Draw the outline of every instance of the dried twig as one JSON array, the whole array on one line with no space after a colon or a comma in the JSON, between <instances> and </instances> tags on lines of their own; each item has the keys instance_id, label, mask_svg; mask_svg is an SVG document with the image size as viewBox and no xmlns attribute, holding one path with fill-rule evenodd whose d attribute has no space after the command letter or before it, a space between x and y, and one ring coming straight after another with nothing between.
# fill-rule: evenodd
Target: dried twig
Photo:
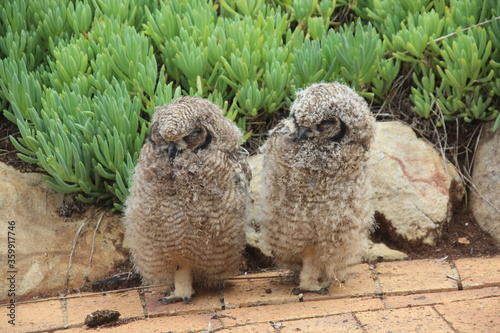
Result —
<instances>
[{"instance_id":1,"label":"dried twig","mask_svg":"<svg viewBox=\"0 0 500 333\"><path fill-rule=\"evenodd\" d=\"M479 27L493 22L495 20L500 20L500 16L489 20L461 29L462 33L473 28ZM435 39L432 41L427 43L426 45L429 46L432 42L436 43L446 39L454 36L457 35L457 31L452 33L448 34ZM408 55L410 54L409 50L402 53ZM389 58L389 60L396 58L394 56Z\"/></svg>"},{"instance_id":2,"label":"dried twig","mask_svg":"<svg viewBox=\"0 0 500 333\"><path fill-rule=\"evenodd\" d=\"M218 313L216 313L209 319L216 319L225 318L229 318L235 320L236 320L236 317L222 314Z\"/></svg>"},{"instance_id":3,"label":"dried twig","mask_svg":"<svg viewBox=\"0 0 500 333\"><path fill-rule=\"evenodd\" d=\"M212 328L206 330L201 333L212 333L223 329L225 327L222 325L220 326L219 326Z\"/></svg>"},{"instance_id":4,"label":"dried twig","mask_svg":"<svg viewBox=\"0 0 500 333\"><path fill-rule=\"evenodd\" d=\"M281 323L277 323L273 321L269 321L269 322L272 326L274 330L279 332L282 328L287 327Z\"/></svg>"},{"instance_id":5,"label":"dried twig","mask_svg":"<svg viewBox=\"0 0 500 333\"><path fill-rule=\"evenodd\" d=\"M94 251L95 247L95 241L97 233L97 229L98 230L104 215L106 211L103 211L98 221L94 230L93 239L92 237L91 252L90 254L88 266L82 282L82 284L80 288L83 288L88 279L88 277L90 270L91 265Z\"/></svg>"},{"instance_id":6,"label":"dried twig","mask_svg":"<svg viewBox=\"0 0 500 333\"><path fill-rule=\"evenodd\" d=\"M500 16L499 16L492 19L467 27L461 30L463 32L464 32L473 28L482 26L493 22L493 20L499 20L500 18ZM456 35L457 33L458 32L454 32L447 35L441 37L434 40L434 42L439 42L443 40ZM431 43L429 42L427 45L428 45Z\"/></svg>"},{"instance_id":7,"label":"dried twig","mask_svg":"<svg viewBox=\"0 0 500 333\"><path fill-rule=\"evenodd\" d=\"M70 275L71 266L72 262L73 255L75 250L78 238L82 229L86 223L84 221L80 226L76 233L74 238L69 260L68 264L66 280L66 285L65 289L68 290Z\"/></svg>"},{"instance_id":8,"label":"dried twig","mask_svg":"<svg viewBox=\"0 0 500 333\"><path fill-rule=\"evenodd\" d=\"M500 214L500 208L498 207L484 196L477 188L473 181L472 182L472 178L469 174L468 178L466 178L467 184L469 187L476 191L477 194L489 205L498 213Z\"/></svg>"}]
</instances>

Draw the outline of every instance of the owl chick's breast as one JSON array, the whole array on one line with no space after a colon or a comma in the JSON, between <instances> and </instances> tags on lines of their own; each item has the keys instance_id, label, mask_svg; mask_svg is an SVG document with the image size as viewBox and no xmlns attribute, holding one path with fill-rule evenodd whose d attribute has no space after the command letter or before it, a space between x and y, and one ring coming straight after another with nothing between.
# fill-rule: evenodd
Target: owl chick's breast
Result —
<instances>
[{"instance_id":1,"label":"owl chick's breast","mask_svg":"<svg viewBox=\"0 0 500 333\"><path fill-rule=\"evenodd\" d=\"M176 195L181 204L182 208L189 215L189 223L197 227L202 219L211 219L211 228L221 228L226 219L218 219L222 215L233 214L237 215L244 211L245 203L245 194L247 190L248 182L235 162L231 160L227 153L217 150L208 150L203 152L204 158L200 159L198 154L193 153L183 156L173 162L174 174L173 181L177 190ZM205 230L210 237L217 236L209 230Z\"/></svg>"}]
</instances>

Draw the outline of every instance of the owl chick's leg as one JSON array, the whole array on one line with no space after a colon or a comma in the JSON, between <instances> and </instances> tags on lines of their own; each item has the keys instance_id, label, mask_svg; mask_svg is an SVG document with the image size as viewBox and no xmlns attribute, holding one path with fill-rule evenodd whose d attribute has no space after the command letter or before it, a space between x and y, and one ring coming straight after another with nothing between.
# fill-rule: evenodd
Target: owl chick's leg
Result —
<instances>
[{"instance_id":1,"label":"owl chick's leg","mask_svg":"<svg viewBox=\"0 0 500 333\"><path fill-rule=\"evenodd\" d=\"M331 263L325 267L326 279L332 284L342 284L357 273L358 265L360 263L363 249L367 248L367 238L363 238L362 232L357 232L357 234L353 234L344 244L338 244L334 251L332 250L328 255Z\"/></svg>"},{"instance_id":2,"label":"owl chick's leg","mask_svg":"<svg viewBox=\"0 0 500 333\"><path fill-rule=\"evenodd\" d=\"M302 268L300 274L300 283L299 287L293 289L292 293L297 295L303 292L316 292L324 295L325 294L329 293L327 287L320 284L321 267L316 252L316 248L312 245L308 245L304 250L302 256Z\"/></svg>"},{"instance_id":3,"label":"owl chick's leg","mask_svg":"<svg viewBox=\"0 0 500 333\"><path fill-rule=\"evenodd\" d=\"M170 293L170 295L160 299L163 305L174 303L182 301L186 304L188 304L191 298L195 293L194 289L192 287L193 278L192 277L192 270L191 266L187 264L183 264L178 266L175 272L174 279L174 291Z\"/></svg>"}]
</instances>

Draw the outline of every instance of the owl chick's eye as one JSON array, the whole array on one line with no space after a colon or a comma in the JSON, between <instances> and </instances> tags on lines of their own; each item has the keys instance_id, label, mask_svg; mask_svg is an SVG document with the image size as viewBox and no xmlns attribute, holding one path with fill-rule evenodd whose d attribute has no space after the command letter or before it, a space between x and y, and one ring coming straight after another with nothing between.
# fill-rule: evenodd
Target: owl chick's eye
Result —
<instances>
[{"instance_id":1,"label":"owl chick's eye","mask_svg":"<svg viewBox=\"0 0 500 333\"><path fill-rule=\"evenodd\" d=\"M347 129L345 123L339 118L336 117L331 119L321 121L317 126L317 131L323 134L328 136L331 141L335 141L337 142L341 140L345 136Z\"/></svg>"},{"instance_id":2,"label":"owl chick's eye","mask_svg":"<svg viewBox=\"0 0 500 333\"><path fill-rule=\"evenodd\" d=\"M201 142L200 137L205 133L204 129L203 129L199 127L191 131L189 135L188 135L183 138L186 143L191 146L192 145L198 143L200 140Z\"/></svg>"},{"instance_id":3,"label":"owl chick's eye","mask_svg":"<svg viewBox=\"0 0 500 333\"><path fill-rule=\"evenodd\" d=\"M333 118L335 119L325 120L321 122L321 123L317 125L317 130L320 132L325 132L334 129L338 127L339 122L338 118Z\"/></svg>"},{"instance_id":4,"label":"owl chick's eye","mask_svg":"<svg viewBox=\"0 0 500 333\"><path fill-rule=\"evenodd\" d=\"M332 120L332 124L328 124L324 125L325 131L322 133L328 133L329 136L330 134L330 139L331 141L340 142L342 139L347 133L347 127L345 123L339 118L335 118ZM320 122L320 124L318 127L322 126ZM326 120L327 122L330 120ZM319 127L318 130L320 130Z\"/></svg>"},{"instance_id":5,"label":"owl chick's eye","mask_svg":"<svg viewBox=\"0 0 500 333\"><path fill-rule=\"evenodd\" d=\"M189 148L194 150L195 152L199 149L203 149L207 148L210 143L211 143L212 137L205 127L198 127L196 128L190 132L190 134L184 137L183 140L188 146Z\"/></svg>"}]
</instances>

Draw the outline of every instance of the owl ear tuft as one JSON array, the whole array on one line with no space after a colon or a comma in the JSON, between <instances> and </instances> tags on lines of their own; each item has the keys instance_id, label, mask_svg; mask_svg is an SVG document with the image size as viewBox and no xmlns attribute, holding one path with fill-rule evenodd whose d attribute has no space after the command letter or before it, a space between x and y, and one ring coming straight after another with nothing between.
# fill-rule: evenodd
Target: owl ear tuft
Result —
<instances>
[{"instance_id":1,"label":"owl ear tuft","mask_svg":"<svg viewBox=\"0 0 500 333\"><path fill-rule=\"evenodd\" d=\"M154 122L150 127L150 129L146 139L154 145L156 146L158 143L158 138L159 134L158 131L158 126L159 126L158 122Z\"/></svg>"}]
</instances>

